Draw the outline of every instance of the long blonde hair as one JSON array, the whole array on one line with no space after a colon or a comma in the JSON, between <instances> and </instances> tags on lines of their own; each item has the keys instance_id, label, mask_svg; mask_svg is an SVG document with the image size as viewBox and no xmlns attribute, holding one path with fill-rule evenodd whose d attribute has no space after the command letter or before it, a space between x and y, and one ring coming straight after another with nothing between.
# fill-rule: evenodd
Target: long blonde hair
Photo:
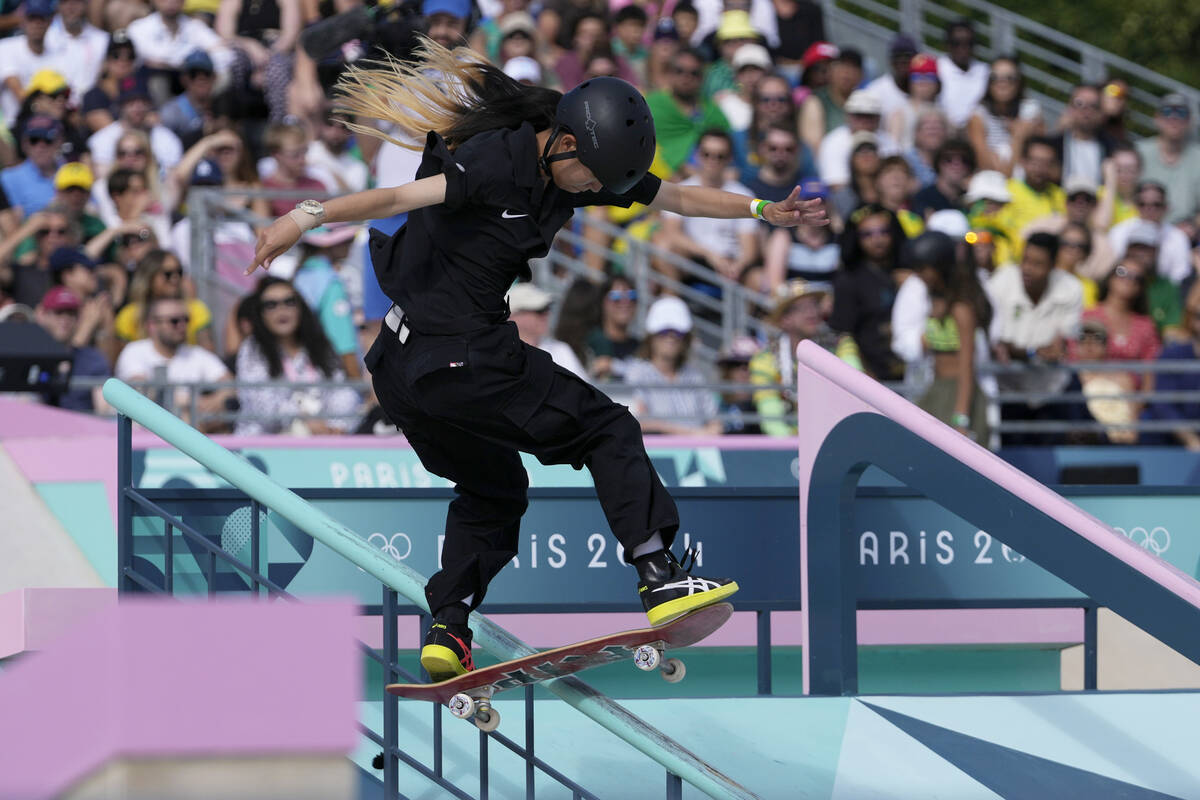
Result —
<instances>
[{"instance_id":1,"label":"long blonde hair","mask_svg":"<svg viewBox=\"0 0 1200 800\"><path fill-rule=\"evenodd\" d=\"M390 56L363 67L351 66L337 82L334 112L350 114L362 120L373 119L388 122L416 136L417 141L400 139L362 121L345 123L347 128L361 134L376 137L411 150L424 150L423 134L432 130L444 138L451 150L478 133L503 128L515 129L527 121L538 131L554 126L554 113L562 94L553 90L522 85L466 47L449 49L423 36L412 62L402 62Z\"/></svg>"}]
</instances>

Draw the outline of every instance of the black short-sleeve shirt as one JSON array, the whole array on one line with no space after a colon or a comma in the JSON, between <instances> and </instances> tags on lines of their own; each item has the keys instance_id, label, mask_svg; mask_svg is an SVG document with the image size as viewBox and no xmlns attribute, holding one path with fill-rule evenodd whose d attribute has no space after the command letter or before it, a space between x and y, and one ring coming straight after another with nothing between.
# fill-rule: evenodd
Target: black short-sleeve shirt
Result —
<instances>
[{"instance_id":1,"label":"black short-sleeve shirt","mask_svg":"<svg viewBox=\"0 0 1200 800\"><path fill-rule=\"evenodd\" d=\"M443 174L447 182L445 202L411 212L406 225L391 237L375 233L370 251L382 291L402 308L412 329L429 334L463 334L505 320L507 313L504 296L518 277L529 279L528 260L545 256L556 234L571 217L576 207L603 205L629 206L636 202L648 204L656 197L662 181L649 173L625 195L601 192L570 193L542 180L538 166L539 153L534 128L527 123L514 130L504 129L478 134L451 152L441 137L429 132L417 179Z\"/></svg>"}]
</instances>

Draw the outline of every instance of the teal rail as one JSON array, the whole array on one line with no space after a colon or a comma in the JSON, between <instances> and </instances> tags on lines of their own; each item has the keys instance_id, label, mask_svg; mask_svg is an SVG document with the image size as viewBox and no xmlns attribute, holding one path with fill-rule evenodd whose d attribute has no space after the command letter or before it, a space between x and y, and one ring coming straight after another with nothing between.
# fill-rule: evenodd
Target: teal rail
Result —
<instances>
[{"instance_id":1,"label":"teal rail","mask_svg":"<svg viewBox=\"0 0 1200 800\"><path fill-rule=\"evenodd\" d=\"M111 379L104 384L103 396L114 408L312 536L424 610L429 611L424 596L425 577L401 563L395 562L344 526L270 478L241 457L225 449L119 380ZM576 678L566 677L544 683L548 690L683 780L714 798L756 798L754 794L703 762L696 755ZM506 660L530 654L535 650L477 612L471 618L475 643L495 657Z\"/></svg>"}]
</instances>

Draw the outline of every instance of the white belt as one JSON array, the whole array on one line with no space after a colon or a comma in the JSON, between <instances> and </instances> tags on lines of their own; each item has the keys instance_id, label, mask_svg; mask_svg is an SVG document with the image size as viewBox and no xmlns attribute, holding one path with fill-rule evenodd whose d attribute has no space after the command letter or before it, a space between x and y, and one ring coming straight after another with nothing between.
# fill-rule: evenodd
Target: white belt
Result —
<instances>
[{"instance_id":1,"label":"white belt","mask_svg":"<svg viewBox=\"0 0 1200 800\"><path fill-rule=\"evenodd\" d=\"M402 344L406 342L411 330L405 323L403 311L396 305L392 305L384 319L385 323L390 330L397 334L398 339Z\"/></svg>"}]
</instances>

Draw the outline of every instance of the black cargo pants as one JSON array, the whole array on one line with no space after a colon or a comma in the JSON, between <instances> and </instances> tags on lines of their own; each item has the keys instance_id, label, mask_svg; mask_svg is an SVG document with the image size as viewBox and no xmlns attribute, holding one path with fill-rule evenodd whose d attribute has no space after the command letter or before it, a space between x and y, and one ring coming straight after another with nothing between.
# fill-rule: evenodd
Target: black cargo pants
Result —
<instances>
[{"instance_id":1,"label":"black cargo pants","mask_svg":"<svg viewBox=\"0 0 1200 800\"><path fill-rule=\"evenodd\" d=\"M517 553L520 520L527 506L528 478L517 451L529 452L545 464L571 464L577 469L587 465L611 530L628 553L657 531L669 547L679 524L677 508L660 481L646 453L639 424L629 411L572 373L553 364L548 353L521 343L514 324L508 321L465 336L430 336L409 330L403 343L387 324L365 358L382 410L403 432L427 470L455 482L455 495L448 509L440 570L427 582L426 595L432 612L473 594L472 609L480 605L490 581Z\"/></svg>"}]
</instances>

